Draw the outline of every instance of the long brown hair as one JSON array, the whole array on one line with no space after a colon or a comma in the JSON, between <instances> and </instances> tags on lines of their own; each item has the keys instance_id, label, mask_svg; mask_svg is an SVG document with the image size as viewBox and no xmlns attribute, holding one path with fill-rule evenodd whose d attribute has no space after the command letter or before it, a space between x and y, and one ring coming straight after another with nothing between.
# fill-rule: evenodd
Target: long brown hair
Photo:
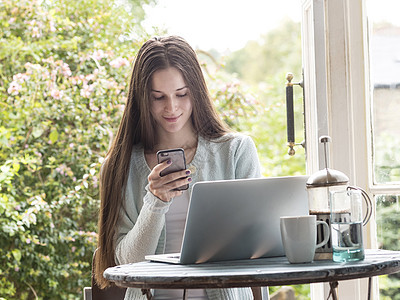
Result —
<instances>
[{"instance_id":1,"label":"long brown hair","mask_svg":"<svg viewBox=\"0 0 400 300\"><path fill-rule=\"evenodd\" d=\"M115 247L115 229L118 223L119 212L124 201L125 189L133 146L140 143L147 150L153 150L156 143L155 124L150 112L151 77L157 70L174 67L180 71L191 95L193 111L191 117L195 131L206 139L211 139L223 136L228 130L219 117L211 101L202 71L195 52L185 40L176 36L160 38L154 38L144 43L137 55L132 71L127 100L123 115L115 138L108 152L102 167L100 179L100 197L101 201L98 225L98 249L95 256L94 271L97 284L102 288L109 286L109 282L103 278L103 273L106 268L115 265L114 253Z\"/></svg>"}]
</instances>

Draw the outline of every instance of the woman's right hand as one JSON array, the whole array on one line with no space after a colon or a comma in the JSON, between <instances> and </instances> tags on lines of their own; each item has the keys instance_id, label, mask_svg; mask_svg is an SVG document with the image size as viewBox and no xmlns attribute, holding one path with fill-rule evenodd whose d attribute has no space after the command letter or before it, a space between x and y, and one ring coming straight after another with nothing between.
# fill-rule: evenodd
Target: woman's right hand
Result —
<instances>
[{"instance_id":1,"label":"woman's right hand","mask_svg":"<svg viewBox=\"0 0 400 300\"><path fill-rule=\"evenodd\" d=\"M191 175L189 170L184 170L175 172L164 176L160 176L160 172L170 166L171 162L169 161L165 161L156 165L151 172L148 177L149 189L152 194L160 199L165 202L169 202L173 198L181 195L184 192L175 189L190 183L192 179L187 176Z\"/></svg>"}]
</instances>

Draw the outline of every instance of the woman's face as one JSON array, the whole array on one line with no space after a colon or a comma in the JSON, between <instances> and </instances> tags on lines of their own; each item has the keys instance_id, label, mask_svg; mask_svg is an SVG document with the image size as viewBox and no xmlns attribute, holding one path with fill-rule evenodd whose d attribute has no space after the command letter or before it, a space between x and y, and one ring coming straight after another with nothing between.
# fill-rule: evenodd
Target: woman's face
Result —
<instances>
[{"instance_id":1,"label":"woman's face","mask_svg":"<svg viewBox=\"0 0 400 300\"><path fill-rule=\"evenodd\" d=\"M181 133L188 132L192 132L191 113L192 115L192 101L189 95L189 91L187 86L180 71L173 67L170 68L159 70L152 75L151 84L151 114L157 125L157 130L159 134L172 133Z\"/></svg>"}]
</instances>

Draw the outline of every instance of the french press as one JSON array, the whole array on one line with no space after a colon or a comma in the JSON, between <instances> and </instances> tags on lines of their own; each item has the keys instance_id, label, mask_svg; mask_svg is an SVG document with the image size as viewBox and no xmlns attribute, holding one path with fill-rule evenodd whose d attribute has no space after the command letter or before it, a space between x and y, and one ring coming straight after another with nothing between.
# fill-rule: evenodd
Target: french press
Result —
<instances>
[{"instance_id":1,"label":"french press","mask_svg":"<svg viewBox=\"0 0 400 300\"><path fill-rule=\"evenodd\" d=\"M329 136L321 136L319 142L324 144L325 168L316 172L309 177L306 184L308 196L309 208L309 215L316 215L317 220L324 221L330 225L330 215L331 211L330 206L330 193L333 192L346 191L348 188L349 178L343 173L335 169L328 168L327 143L332 141ZM330 260L333 256L332 243L330 238L328 243L324 246L317 249L315 255L314 260ZM371 212L371 202L367 194L361 189L357 187L350 187L353 189L360 189L367 204L367 220L365 224L368 222ZM324 240L324 232L321 230L317 230L317 244Z\"/></svg>"}]
</instances>

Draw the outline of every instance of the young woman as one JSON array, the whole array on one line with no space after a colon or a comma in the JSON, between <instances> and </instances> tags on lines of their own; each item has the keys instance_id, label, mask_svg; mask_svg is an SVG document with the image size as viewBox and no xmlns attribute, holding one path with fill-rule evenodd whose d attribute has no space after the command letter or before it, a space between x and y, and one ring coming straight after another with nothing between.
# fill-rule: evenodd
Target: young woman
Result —
<instances>
[{"instance_id":1,"label":"young woman","mask_svg":"<svg viewBox=\"0 0 400 300\"><path fill-rule=\"evenodd\" d=\"M98 249L95 262L95 275L99 286L105 288L109 284L102 276L103 271L109 266L143 261L145 256L151 254L179 252L181 244L192 183L200 181L260 177L260 167L256 149L252 140L244 135L230 132L221 121L213 107L195 51L181 38L172 36L148 40L138 52L133 69L127 102L117 134L102 166L100 192L101 204L99 222L99 232ZM254 299L250 288L231 289L189 290L189 299ZM169 166L170 161L157 163L156 151L183 147L188 169L161 177L160 172ZM155 299L173 299L182 298L183 290L155 290ZM145 299L139 289L128 289L124 299ZM189 184L189 190L177 191L176 188Z\"/></svg>"}]
</instances>

